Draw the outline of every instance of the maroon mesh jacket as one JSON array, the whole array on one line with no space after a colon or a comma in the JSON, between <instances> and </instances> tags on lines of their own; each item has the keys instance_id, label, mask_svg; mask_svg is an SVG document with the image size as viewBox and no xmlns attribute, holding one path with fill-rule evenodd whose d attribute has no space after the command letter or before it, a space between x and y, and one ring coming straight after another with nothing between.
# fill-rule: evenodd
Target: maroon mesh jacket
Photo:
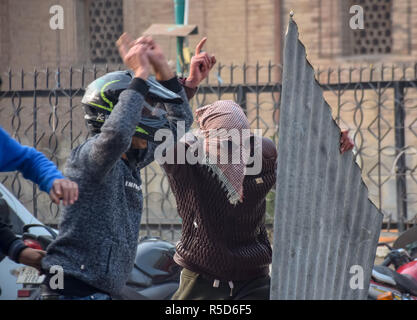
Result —
<instances>
[{"instance_id":1,"label":"maroon mesh jacket","mask_svg":"<svg viewBox=\"0 0 417 320\"><path fill-rule=\"evenodd\" d=\"M263 161L261 174L254 176L245 176L243 184L243 202L234 206L230 204L217 178L212 176L206 167L199 164L191 165L187 164L163 165L168 177L171 187L176 198L178 211L182 219L182 236L178 243L174 259L181 266L210 278L225 281L233 281L246 280L268 274L272 256L272 251L264 224L266 205L266 196L276 181L276 167L277 153L274 143L269 139L263 137L262 144Z\"/></svg>"}]
</instances>

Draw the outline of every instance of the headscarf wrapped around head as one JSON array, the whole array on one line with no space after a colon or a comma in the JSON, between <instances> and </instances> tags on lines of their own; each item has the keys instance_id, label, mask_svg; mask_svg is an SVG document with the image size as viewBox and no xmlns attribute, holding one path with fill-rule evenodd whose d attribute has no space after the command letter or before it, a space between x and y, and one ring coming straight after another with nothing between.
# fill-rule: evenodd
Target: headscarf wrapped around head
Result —
<instances>
[{"instance_id":1,"label":"headscarf wrapped around head","mask_svg":"<svg viewBox=\"0 0 417 320\"><path fill-rule=\"evenodd\" d=\"M200 108L196 110L196 121L198 122L200 131L200 139L204 139L205 158L203 162L209 169L219 180L227 195L229 202L233 204L243 200L243 183L247 161L250 154L250 145L244 141L246 133L249 133L250 125L248 120L241 107L233 101L227 100L221 100ZM227 154L221 154L221 150L220 146L228 143ZM227 159L226 163L221 162L221 157Z\"/></svg>"}]
</instances>

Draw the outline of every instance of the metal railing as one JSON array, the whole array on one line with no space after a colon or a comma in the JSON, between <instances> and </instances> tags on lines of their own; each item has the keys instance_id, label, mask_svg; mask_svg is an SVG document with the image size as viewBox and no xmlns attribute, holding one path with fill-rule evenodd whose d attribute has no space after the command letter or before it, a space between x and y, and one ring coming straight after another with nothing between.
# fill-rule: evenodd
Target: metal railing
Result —
<instances>
[{"instance_id":1,"label":"metal railing","mask_svg":"<svg viewBox=\"0 0 417 320\"><path fill-rule=\"evenodd\" d=\"M368 187L371 199L384 214L384 223L390 228L396 227L403 229L417 220L417 65L409 66L340 68L336 69L316 70L316 76L325 92L325 97L331 107L335 119L342 129L348 129L355 142L356 159L362 170L363 178ZM62 170L70 150L89 137L84 122L81 98L88 83L107 72L124 68L123 67L102 67L35 70L31 72L10 70L2 74L2 85L0 93L0 125L21 143L33 146L42 152ZM244 108L252 127L262 129L264 135L278 143L278 126L281 86L279 82L281 66L270 63L266 65L223 65L219 63L199 89L191 104L193 109L220 99L233 99ZM181 221L177 214L175 201L165 175L156 163L154 163L143 170L144 209L142 216L142 234L157 235L170 240L178 240L181 228ZM0 182L4 183L34 215L46 224L57 225L60 209L49 201L48 197L18 173L0 173ZM274 190L267 198L267 224L272 227Z\"/></svg>"}]
</instances>

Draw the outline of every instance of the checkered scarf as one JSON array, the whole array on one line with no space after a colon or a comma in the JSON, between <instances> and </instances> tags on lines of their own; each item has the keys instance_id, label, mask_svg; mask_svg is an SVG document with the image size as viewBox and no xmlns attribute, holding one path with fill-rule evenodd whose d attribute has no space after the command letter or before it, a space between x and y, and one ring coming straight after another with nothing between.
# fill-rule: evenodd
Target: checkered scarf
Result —
<instances>
[{"instance_id":1,"label":"checkered scarf","mask_svg":"<svg viewBox=\"0 0 417 320\"><path fill-rule=\"evenodd\" d=\"M229 100L222 100L200 108L196 110L196 119L199 124L200 129L197 138L203 139L204 155L203 165L207 166L214 176L218 178L227 195L229 201L232 205L243 200L243 184L247 160L250 154L250 145L247 143L242 143L245 137L241 134L243 129L251 129L247 118L240 106L234 102ZM220 146L224 145L229 144L227 155ZM231 138L231 132L240 133Z\"/></svg>"}]
</instances>

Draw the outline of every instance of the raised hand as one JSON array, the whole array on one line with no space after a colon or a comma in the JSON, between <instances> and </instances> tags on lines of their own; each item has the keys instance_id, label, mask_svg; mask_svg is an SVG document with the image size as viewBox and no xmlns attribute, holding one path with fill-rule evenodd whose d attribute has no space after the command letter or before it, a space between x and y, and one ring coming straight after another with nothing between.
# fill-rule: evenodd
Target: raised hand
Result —
<instances>
[{"instance_id":1,"label":"raised hand","mask_svg":"<svg viewBox=\"0 0 417 320\"><path fill-rule=\"evenodd\" d=\"M124 64L130 69L134 71L136 77L146 80L149 75L151 66L147 52L149 48L149 44L141 38L140 38L135 41L126 33L123 33L116 43L119 50L119 53L122 59Z\"/></svg>"},{"instance_id":2,"label":"raised hand","mask_svg":"<svg viewBox=\"0 0 417 320\"><path fill-rule=\"evenodd\" d=\"M165 81L170 79L174 77L175 75L174 71L171 69L160 45L156 43L152 37L148 36L143 37L139 38L148 45L148 49L147 53L149 58L149 60L154 69L156 79L160 81Z\"/></svg>"},{"instance_id":3,"label":"raised hand","mask_svg":"<svg viewBox=\"0 0 417 320\"><path fill-rule=\"evenodd\" d=\"M185 83L185 85L191 88L197 87L200 83L203 80L207 77L211 69L212 69L216 62L215 56L211 55L206 52L201 52L201 50L207 40L207 37L204 37L197 45L195 51L195 55L192 57L190 65L190 72Z\"/></svg>"}]
</instances>

